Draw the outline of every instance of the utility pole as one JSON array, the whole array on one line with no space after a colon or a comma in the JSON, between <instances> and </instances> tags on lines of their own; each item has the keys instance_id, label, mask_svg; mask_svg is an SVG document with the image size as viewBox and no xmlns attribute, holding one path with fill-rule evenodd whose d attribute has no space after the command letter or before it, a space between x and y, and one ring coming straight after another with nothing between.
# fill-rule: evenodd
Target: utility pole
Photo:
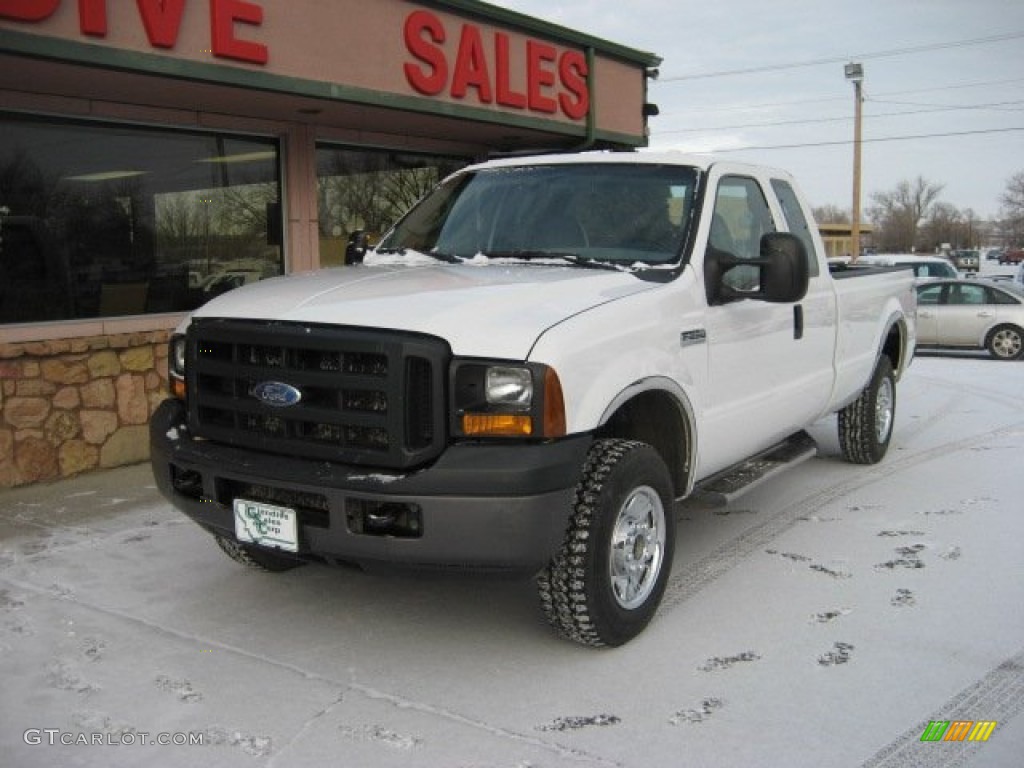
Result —
<instances>
[{"instance_id":1,"label":"utility pole","mask_svg":"<svg viewBox=\"0 0 1024 768\"><path fill-rule=\"evenodd\" d=\"M852 261L856 261L860 257L861 199L861 142L862 106L862 84L864 75L862 65L855 61L845 65L845 77L854 84L855 104L854 138L853 183L853 192L851 238Z\"/></svg>"}]
</instances>

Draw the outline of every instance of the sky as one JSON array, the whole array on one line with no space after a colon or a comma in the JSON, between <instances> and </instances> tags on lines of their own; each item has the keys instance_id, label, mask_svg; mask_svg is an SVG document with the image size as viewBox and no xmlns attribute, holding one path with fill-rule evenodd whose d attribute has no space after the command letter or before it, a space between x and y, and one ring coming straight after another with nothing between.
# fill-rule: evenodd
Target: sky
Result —
<instances>
[{"instance_id":1,"label":"sky","mask_svg":"<svg viewBox=\"0 0 1024 768\"><path fill-rule=\"evenodd\" d=\"M504 0L503 7L662 57L659 79L650 83L649 98L661 111L650 120L652 149L712 153L723 160L764 163L793 172L814 207L829 205L850 211L853 194L854 85L845 79L844 64L855 60L863 65L862 208L869 208L873 193L892 191L900 182L919 178L944 187L938 199L984 220L1000 215L1000 199L1011 176L1024 170L1024 3L1019 0L799 0L698 2L687 0Z\"/></svg>"}]
</instances>

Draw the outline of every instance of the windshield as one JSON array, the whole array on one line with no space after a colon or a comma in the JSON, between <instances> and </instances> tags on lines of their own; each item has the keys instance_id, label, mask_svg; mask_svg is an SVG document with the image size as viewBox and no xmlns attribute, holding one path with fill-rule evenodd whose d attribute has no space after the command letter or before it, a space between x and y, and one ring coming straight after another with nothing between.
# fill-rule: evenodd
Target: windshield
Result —
<instances>
[{"instance_id":1,"label":"windshield","mask_svg":"<svg viewBox=\"0 0 1024 768\"><path fill-rule=\"evenodd\" d=\"M454 176L438 187L395 226L378 247L378 252L402 252L410 250L449 260L473 259L481 256L494 258L551 259L595 266L623 266L669 264L678 261L692 213L697 171L691 167L635 163L614 164L597 163L488 168Z\"/></svg>"}]
</instances>

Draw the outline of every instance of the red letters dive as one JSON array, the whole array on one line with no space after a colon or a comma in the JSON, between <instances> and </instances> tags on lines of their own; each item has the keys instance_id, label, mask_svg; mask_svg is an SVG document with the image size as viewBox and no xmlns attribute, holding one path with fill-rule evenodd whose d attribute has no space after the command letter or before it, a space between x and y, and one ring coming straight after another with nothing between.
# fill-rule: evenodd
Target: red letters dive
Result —
<instances>
[{"instance_id":1,"label":"red letters dive","mask_svg":"<svg viewBox=\"0 0 1024 768\"><path fill-rule=\"evenodd\" d=\"M245 0L209 0L211 52L215 56L264 65L268 59L268 51L265 45L237 38L235 34L235 23L261 26L263 19L263 9L259 4ZM186 0L136 0L137 12L146 32L150 45L157 48L174 48L177 43ZM85 36L106 37L108 27L108 5L117 13L124 13L127 2L110 3L106 0L77 0L80 32ZM0 17L29 22L41 22L53 15L63 0L0 0Z\"/></svg>"}]
</instances>

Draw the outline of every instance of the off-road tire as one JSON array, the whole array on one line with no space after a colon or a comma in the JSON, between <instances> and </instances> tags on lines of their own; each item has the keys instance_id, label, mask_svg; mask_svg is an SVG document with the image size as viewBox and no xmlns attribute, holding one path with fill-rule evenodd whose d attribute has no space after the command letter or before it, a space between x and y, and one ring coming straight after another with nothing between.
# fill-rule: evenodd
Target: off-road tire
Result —
<instances>
[{"instance_id":1,"label":"off-road tire","mask_svg":"<svg viewBox=\"0 0 1024 768\"><path fill-rule=\"evenodd\" d=\"M675 520L673 510L673 491L668 469L656 451L645 443L619 439L597 440L589 451L575 494L573 508L563 546L537 579L542 611L548 623L567 639L591 646L619 646L637 636L651 620L661 600L671 568L675 542ZM636 578L623 577L623 573L635 574Z\"/></svg>"},{"instance_id":2,"label":"off-road tire","mask_svg":"<svg viewBox=\"0 0 1024 768\"><path fill-rule=\"evenodd\" d=\"M986 340L986 348L995 359L1008 361L1020 359L1024 350L1024 332L1021 328L1011 325L1000 325L993 329Z\"/></svg>"},{"instance_id":3,"label":"off-road tire","mask_svg":"<svg viewBox=\"0 0 1024 768\"><path fill-rule=\"evenodd\" d=\"M868 384L857 399L838 413L838 436L843 455L847 461L860 464L876 464L884 458L888 449L893 430L896 400L895 379L890 359L886 356L882 356Z\"/></svg>"},{"instance_id":4,"label":"off-road tire","mask_svg":"<svg viewBox=\"0 0 1024 768\"><path fill-rule=\"evenodd\" d=\"M215 540L224 553L233 560L256 570L267 572L284 572L305 564L305 562L287 554L281 554L265 549L243 544L228 536L214 535Z\"/></svg>"}]
</instances>

